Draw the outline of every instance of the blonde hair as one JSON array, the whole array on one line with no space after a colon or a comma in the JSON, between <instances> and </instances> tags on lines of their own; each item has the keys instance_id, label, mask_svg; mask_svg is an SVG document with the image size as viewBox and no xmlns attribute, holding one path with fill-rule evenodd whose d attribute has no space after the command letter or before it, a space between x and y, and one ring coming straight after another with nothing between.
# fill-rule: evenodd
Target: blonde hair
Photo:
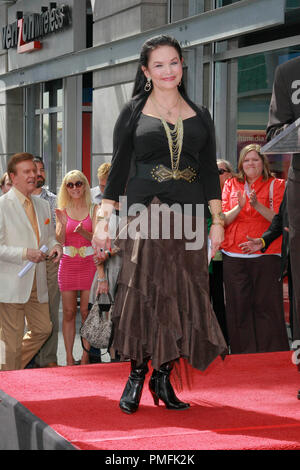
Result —
<instances>
[{"instance_id":1,"label":"blonde hair","mask_svg":"<svg viewBox=\"0 0 300 470\"><path fill-rule=\"evenodd\" d=\"M8 172L5 172L1 178L0 181L0 187L2 188L5 184L6 177L8 178L8 182L11 183L11 182Z\"/></svg>"},{"instance_id":2,"label":"blonde hair","mask_svg":"<svg viewBox=\"0 0 300 470\"><path fill-rule=\"evenodd\" d=\"M263 177L263 180L268 180L272 175L271 173L268 159L266 155L261 153L261 146L257 144L249 144L246 146L241 150L239 159L238 164L238 172L237 177L238 181L243 182L244 182L246 176L243 169L243 163L247 154L251 151L255 151L261 159L261 160L263 164L263 169L262 173Z\"/></svg>"},{"instance_id":3,"label":"blonde hair","mask_svg":"<svg viewBox=\"0 0 300 470\"><path fill-rule=\"evenodd\" d=\"M72 206L72 200L67 189L67 183L71 181L82 181L84 184L84 188L85 190L83 194L87 208L90 209L92 203L91 199L90 186L88 181L85 175L81 171L77 170L71 170L65 175L58 193L57 200L57 207L60 209L64 209L68 207Z\"/></svg>"},{"instance_id":4,"label":"blonde hair","mask_svg":"<svg viewBox=\"0 0 300 470\"><path fill-rule=\"evenodd\" d=\"M97 171L97 175L98 179L103 178L105 178L109 174L111 166L111 163L104 163L100 165Z\"/></svg>"}]
</instances>

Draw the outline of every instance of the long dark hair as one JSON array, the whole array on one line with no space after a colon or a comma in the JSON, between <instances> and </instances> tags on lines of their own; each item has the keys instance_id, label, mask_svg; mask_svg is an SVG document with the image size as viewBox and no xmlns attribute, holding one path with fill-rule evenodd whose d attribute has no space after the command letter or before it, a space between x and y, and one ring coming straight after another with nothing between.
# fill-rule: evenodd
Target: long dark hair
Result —
<instances>
[{"instance_id":1,"label":"long dark hair","mask_svg":"<svg viewBox=\"0 0 300 470\"><path fill-rule=\"evenodd\" d=\"M143 96L149 95L152 91L152 89L148 92L144 90L145 85L147 80L141 66L148 67L148 62L150 53L158 47L163 46L169 46L175 48L178 53L180 60L182 59L182 51L180 46L177 40L173 37L165 35L160 35L149 39L144 43L141 50L138 68L135 79L132 97ZM185 87L182 79L178 89L181 94L186 95Z\"/></svg>"}]
</instances>

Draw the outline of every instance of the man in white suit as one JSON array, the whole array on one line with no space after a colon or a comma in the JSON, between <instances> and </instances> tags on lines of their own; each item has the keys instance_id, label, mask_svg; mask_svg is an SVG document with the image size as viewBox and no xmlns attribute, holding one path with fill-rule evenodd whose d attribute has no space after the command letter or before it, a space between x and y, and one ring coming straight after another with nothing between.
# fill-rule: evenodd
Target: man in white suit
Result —
<instances>
[{"instance_id":1,"label":"man in white suit","mask_svg":"<svg viewBox=\"0 0 300 470\"><path fill-rule=\"evenodd\" d=\"M25 153L13 155L8 164L8 173L12 182L12 189L0 198L0 370L10 370L24 368L36 354L51 333L52 327L49 314L48 301L48 295L45 258L56 255L53 261L58 263L62 255L62 249L55 237L49 204L42 199L31 195L36 187L36 178L37 170L31 154ZM29 261L34 262L33 266L22 278L17 275ZM39 249L44 245L49 249L47 255ZM25 318L28 332L24 335Z\"/></svg>"}]
</instances>

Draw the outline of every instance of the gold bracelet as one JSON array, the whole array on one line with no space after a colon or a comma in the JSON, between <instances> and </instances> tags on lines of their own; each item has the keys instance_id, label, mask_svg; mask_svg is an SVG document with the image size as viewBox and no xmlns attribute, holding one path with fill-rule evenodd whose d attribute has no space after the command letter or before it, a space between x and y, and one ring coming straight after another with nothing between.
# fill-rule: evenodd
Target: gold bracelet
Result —
<instances>
[{"instance_id":1,"label":"gold bracelet","mask_svg":"<svg viewBox=\"0 0 300 470\"><path fill-rule=\"evenodd\" d=\"M265 240L262 238L260 238L261 241L263 246L261 247L264 248L265 248L266 244L265 245Z\"/></svg>"}]
</instances>

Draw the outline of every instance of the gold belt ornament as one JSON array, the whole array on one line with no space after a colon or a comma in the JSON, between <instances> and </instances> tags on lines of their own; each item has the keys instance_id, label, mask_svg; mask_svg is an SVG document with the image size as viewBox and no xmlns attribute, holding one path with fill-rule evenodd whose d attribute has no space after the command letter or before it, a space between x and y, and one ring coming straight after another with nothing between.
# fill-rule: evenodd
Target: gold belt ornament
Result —
<instances>
[{"instance_id":1,"label":"gold belt ornament","mask_svg":"<svg viewBox=\"0 0 300 470\"><path fill-rule=\"evenodd\" d=\"M79 248L73 246L69 246L69 256L73 258L74 257L75 257L77 253L80 257L86 257L86 246L83 246Z\"/></svg>"},{"instance_id":2,"label":"gold belt ornament","mask_svg":"<svg viewBox=\"0 0 300 470\"><path fill-rule=\"evenodd\" d=\"M168 181L173 179L176 180L183 179L191 184L196 178L197 174L195 169L189 166L183 170L175 169L173 170L164 166L164 165L160 164L151 170L151 175L156 181L161 182Z\"/></svg>"}]
</instances>

